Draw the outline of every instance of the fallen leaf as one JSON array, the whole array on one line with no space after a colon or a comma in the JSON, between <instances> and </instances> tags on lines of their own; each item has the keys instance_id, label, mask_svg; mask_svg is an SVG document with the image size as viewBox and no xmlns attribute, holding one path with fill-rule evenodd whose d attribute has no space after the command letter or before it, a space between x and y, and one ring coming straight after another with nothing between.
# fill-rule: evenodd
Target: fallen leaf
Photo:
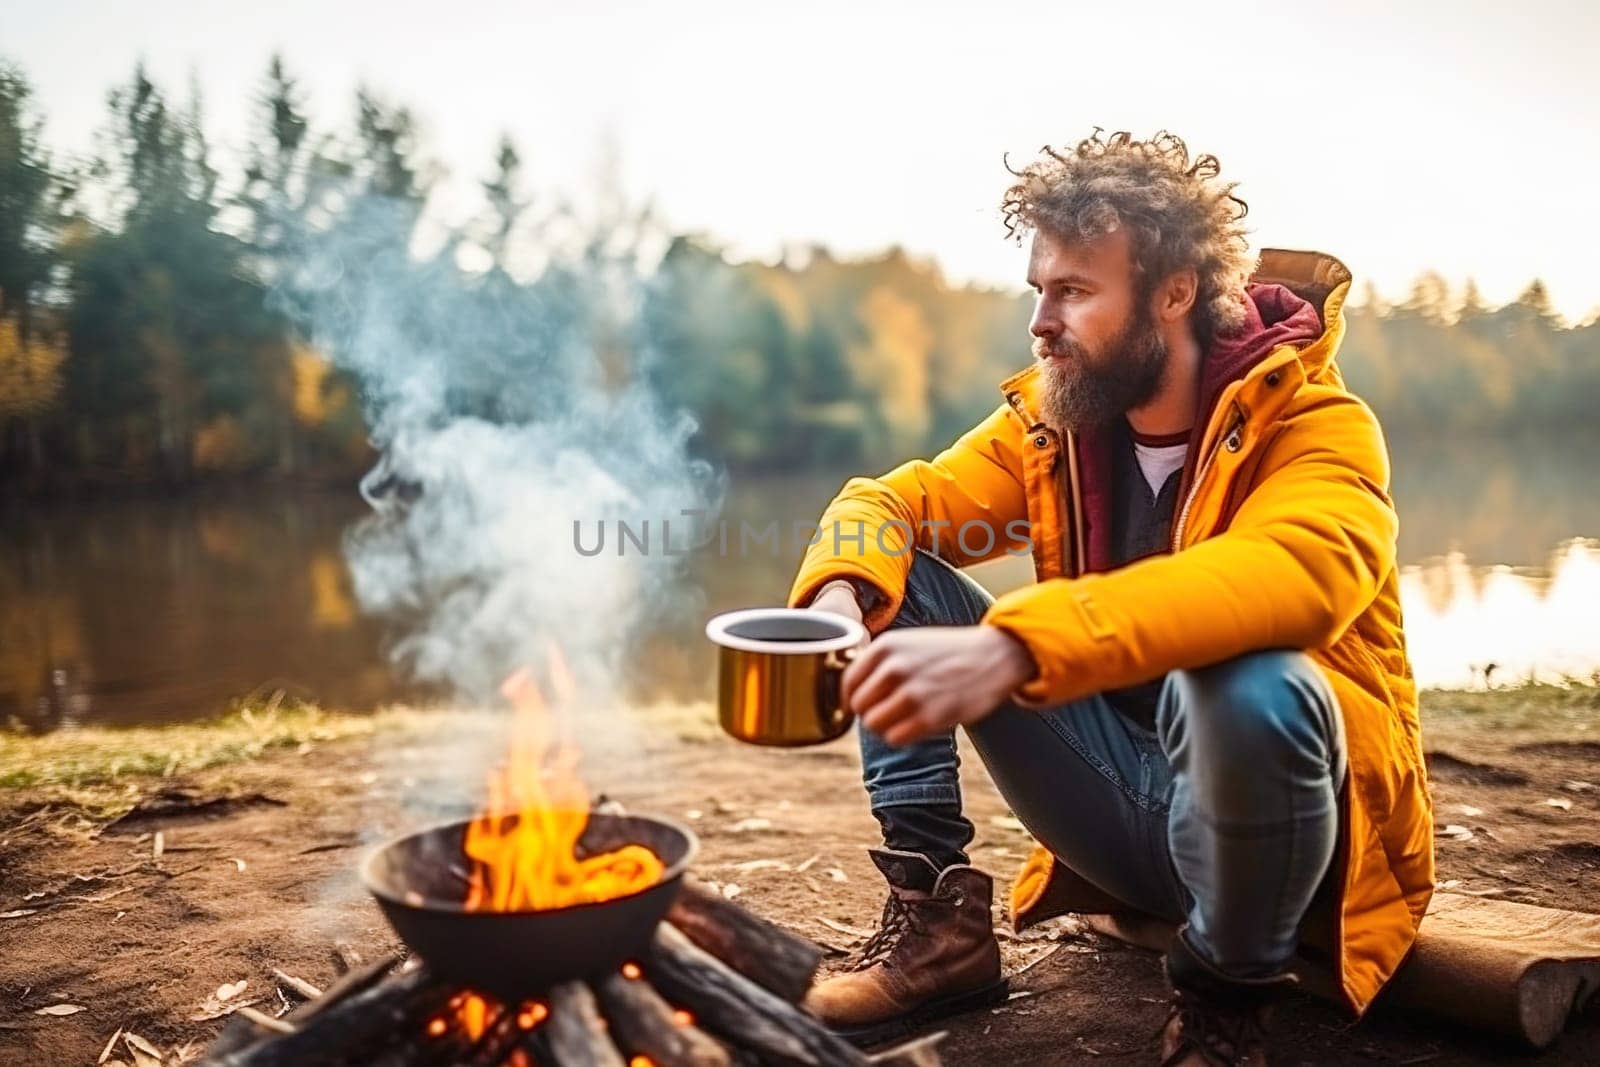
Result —
<instances>
[{"instance_id":1,"label":"fallen leaf","mask_svg":"<svg viewBox=\"0 0 1600 1067\"><path fill-rule=\"evenodd\" d=\"M133 1056L136 1067L162 1067L162 1057L160 1052L148 1041L136 1034L130 1033L124 1034L124 1042Z\"/></svg>"},{"instance_id":2,"label":"fallen leaf","mask_svg":"<svg viewBox=\"0 0 1600 1067\"><path fill-rule=\"evenodd\" d=\"M1475 835L1473 831L1465 826L1450 824L1436 831L1436 836L1444 837L1462 841L1471 840Z\"/></svg>"},{"instance_id":3,"label":"fallen leaf","mask_svg":"<svg viewBox=\"0 0 1600 1067\"><path fill-rule=\"evenodd\" d=\"M162 1054L155 1046L143 1037L129 1031L123 1036L131 1051L141 1052L159 1059Z\"/></svg>"},{"instance_id":4,"label":"fallen leaf","mask_svg":"<svg viewBox=\"0 0 1600 1067\"><path fill-rule=\"evenodd\" d=\"M1566 811L1572 809L1572 800L1565 798L1547 798L1544 802L1545 805L1561 810Z\"/></svg>"},{"instance_id":5,"label":"fallen leaf","mask_svg":"<svg viewBox=\"0 0 1600 1067\"><path fill-rule=\"evenodd\" d=\"M797 866L796 872L803 873L807 871L820 860L820 855L814 854Z\"/></svg>"},{"instance_id":6,"label":"fallen leaf","mask_svg":"<svg viewBox=\"0 0 1600 1067\"><path fill-rule=\"evenodd\" d=\"M693 820L700 820L703 816L704 812L699 809L689 809L684 813L686 818Z\"/></svg>"},{"instance_id":7,"label":"fallen leaf","mask_svg":"<svg viewBox=\"0 0 1600 1067\"><path fill-rule=\"evenodd\" d=\"M119 1026L105 1046L102 1052L97 1060L97 1064L105 1064L109 1058L116 1043L123 1033L123 1028Z\"/></svg>"},{"instance_id":8,"label":"fallen leaf","mask_svg":"<svg viewBox=\"0 0 1600 1067\"><path fill-rule=\"evenodd\" d=\"M69 1016L86 1010L84 1006L72 1004L57 1004L37 1009L33 1014L48 1016Z\"/></svg>"},{"instance_id":9,"label":"fallen leaf","mask_svg":"<svg viewBox=\"0 0 1600 1067\"><path fill-rule=\"evenodd\" d=\"M842 869L834 867L825 869L824 872L833 882L843 883L848 881L848 877Z\"/></svg>"},{"instance_id":10,"label":"fallen leaf","mask_svg":"<svg viewBox=\"0 0 1600 1067\"><path fill-rule=\"evenodd\" d=\"M1463 804L1457 804L1454 809L1461 815L1469 818L1482 816L1484 813L1483 809L1471 805Z\"/></svg>"},{"instance_id":11,"label":"fallen leaf","mask_svg":"<svg viewBox=\"0 0 1600 1067\"><path fill-rule=\"evenodd\" d=\"M742 893L742 887L735 883L728 883L722 886L721 893L724 898L729 900L733 899Z\"/></svg>"},{"instance_id":12,"label":"fallen leaf","mask_svg":"<svg viewBox=\"0 0 1600 1067\"><path fill-rule=\"evenodd\" d=\"M163 832L155 831L152 846L152 856L153 860L159 861L163 855L165 841Z\"/></svg>"},{"instance_id":13,"label":"fallen leaf","mask_svg":"<svg viewBox=\"0 0 1600 1067\"><path fill-rule=\"evenodd\" d=\"M1568 780L1563 782L1562 788L1568 791L1575 792L1585 792L1595 789L1593 783L1581 780Z\"/></svg>"},{"instance_id":14,"label":"fallen leaf","mask_svg":"<svg viewBox=\"0 0 1600 1067\"><path fill-rule=\"evenodd\" d=\"M753 817L740 820L732 824L727 828L728 832L735 833L761 831L769 829L773 826L771 820L757 817Z\"/></svg>"},{"instance_id":15,"label":"fallen leaf","mask_svg":"<svg viewBox=\"0 0 1600 1067\"><path fill-rule=\"evenodd\" d=\"M190 1021L200 1022L209 1021L230 1015L242 1008L260 1003L267 998L263 995L248 999L231 1001L223 1003L210 996L188 1017Z\"/></svg>"},{"instance_id":16,"label":"fallen leaf","mask_svg":"<svg viewBox=\"0 0 1600 1067\"><path fill-rule=\"evenodd\" d=\"M219 1001L227 1001L242 993L247 986L247 980L242 979L234 983L222 985L218 987L215 993L215 998Z\"/></svg>"},{"instance_id":17,"label":"fallen leaf","mask_svg":"<svg viewBox=\"0 0 1600 1067\"><path fill-rule=\"evenodd\" d=\"M17 909L9 911L0 914L0 919L11 919L23 917L37 913L39 909Z\"/></svg>"},{"instance_id":18,"label":"fallen leaf","mask_svg":"<svg viewBox=\"0 0 1600 1067\"><path fill-rule=\"evenodd\" d=\"M728 865L731 869L746 872L774 869L787 871L790 867L786 863L773 859L757 859Z\"/></svg>"},{"instance_id":19,"label":"fallen leaf","mask_svg":"<svg viewBox=\"0 0 1600 1067\"><path fill-rule=\"evenodd\" d=\"M997 828L1020 832L1026 832L1024 825L1014 816L1007 815L991 816L989 821L991 825Z\"/></svg>"},{"instance_id":20,"label":"fallen leaf","mask_svg":"<svg viewBox=\"0 0 1600 1067\"><path fill-rule=\"evenodd\" d=\"M231 858L231 862L236 866L237 871L243 873L246 869L246 864L244 860L239 858Z\"/></svg>"}]
</instances>

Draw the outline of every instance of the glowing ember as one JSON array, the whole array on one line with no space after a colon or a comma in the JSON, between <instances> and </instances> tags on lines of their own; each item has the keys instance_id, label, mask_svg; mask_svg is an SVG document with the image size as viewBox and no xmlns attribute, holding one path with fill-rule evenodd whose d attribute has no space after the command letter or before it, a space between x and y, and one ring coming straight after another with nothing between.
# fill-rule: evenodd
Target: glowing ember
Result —
<instances>
[{"instance_id":1,"label":"glowing ember","mask_svg":"<svg viewBox=\"0 0 1600 1067\"><path fill-rule=\"evenodd\" d=\"M621 972L625 978L632 980L636 980L640 978L642 973L637 964L630 962L623 964Z\"/></svg>"},{"instance_id":2,"label":"glowing ember","mask_svg":"<svg viewBox=\"0 0 1600 1067\"><path fill-rule=\"evenodd\" d=\"M694 1016L687 1010L678 1009L673 1012L673 1018L675 1023L681 1027L693 1026L695 1020Z\"/></svg>"},{"instance_id":3,"label":"glowing ember","mask_svg":"<svg viewBox=\"0 0 1600 1067\"><path fill-rule=\"evenodd\" d=\"M520 1011L517 1017L517 1025L524 1030L530 1030L534 1028L548 1016L548 1010L544 1004L537 1002L530 1002Z\"/></svg>"},{"instance_id":4,"label":"glowing ember","mask_svg":"<svg viewBox=\"0 0 1600 1067\"><path fill-rule=\"evenodd\" d=\"M508 911L547 909L612 899L643 890L659 879L665 867L650 849L634 844L580 861L574 851L587 823L590 803L587 791L576 770L577 749L554 731L552 717L530 672L520 671L505 682L501 691L516 708L508 764L490 774L487 808L468 825L463 848L473 865L465 907L469 910ZM559 656L552 654L549 678L559 700L569 700L576 688Z\"/></svg>"},{"instance_id":5,"label":"glowing ember","mask_svg":"<svg viewBox=\"0 0 1600 1067\"><path fill-rule=\"evenodd\" d=\"M465 1033L473 1040L477 1040L486 1031L489 1018L489 1006L486 1000L476 995L468 994L457 1011L458 1021Z\"/></svg>"}]
</instances>

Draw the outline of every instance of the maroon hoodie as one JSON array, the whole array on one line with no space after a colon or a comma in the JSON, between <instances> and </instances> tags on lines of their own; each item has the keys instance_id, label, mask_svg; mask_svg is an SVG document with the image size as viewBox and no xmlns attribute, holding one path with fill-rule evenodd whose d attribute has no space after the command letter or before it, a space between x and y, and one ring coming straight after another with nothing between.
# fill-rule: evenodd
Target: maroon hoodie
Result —
<instances>
[{"instance_id":1,"label":"maroon hoodie","mask_svg":"<svg viewBox=\"0 0 1600 1067\"><path fill-rule=\"evenodd\" d=\"M1194 477L1201 440L1220 394L1280 345L1306 345L1320 336L1324 328L1317 308L1282 285L1258 283L1247 285L1246 320L1238 332L1216 339L1205 354L1201 369L1196 422L1191 432L1180 500ZM1108 570L1114 565L1112 547L1113 472L1117 437L1115 427L1102 427L1084 431L1079 436L1081 483L1086 539L1086 570L1093 573Z\"/></svg>"}]
</instances>

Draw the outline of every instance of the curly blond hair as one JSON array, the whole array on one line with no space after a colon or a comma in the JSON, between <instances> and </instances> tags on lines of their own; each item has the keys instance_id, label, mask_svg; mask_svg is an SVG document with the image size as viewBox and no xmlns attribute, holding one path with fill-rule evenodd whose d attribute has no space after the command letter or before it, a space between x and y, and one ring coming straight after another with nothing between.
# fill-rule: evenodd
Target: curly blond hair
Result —
<instances>
[{"instance_id":1,"label":"curly blond hair","mask_svg":"<svg viewBox=\"0 0 1600 1067\"><path fill-rule=\"evenodd\" d=\"M1091 239L1129 226L1137 292L1147 297L1157 282L1175 271L1193 267L1199 279L1194 313L1196 332L1202 342L1237 329L1245 317L1241 293L1255 265L1242 224L1249 206L1234 194L1236 183L1219 182L1220 162L1210 154L1191 159L1187 145L1177 136L1163 130L1148 140L1136 140L1128 131L1106 135L1100 128L1067 152L1044 146L1041 157L1020 170L1006 168L1019 179L1003 195L1002 210L1007 236L1019 240L1030 230L1041 230L1060 239Z\"/></svg>"}]
</instances>

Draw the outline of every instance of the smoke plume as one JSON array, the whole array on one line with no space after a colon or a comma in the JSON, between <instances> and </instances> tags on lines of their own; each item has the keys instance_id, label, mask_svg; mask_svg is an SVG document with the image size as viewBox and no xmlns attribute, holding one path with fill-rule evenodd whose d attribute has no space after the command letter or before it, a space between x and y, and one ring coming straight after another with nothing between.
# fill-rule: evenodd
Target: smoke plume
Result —
<instances>
[{"instance_id":1,"label":"smoke plume","mask_svg":"<svg viewBox=\"0 0 1600 1067\"><path fill-rule=\"evenodd\" d=\"M687 445L695 424L686 414L665 410L645 384L650 348L637 317L637 263L629 254L601 255L604 240L589 240L581 256L552 255L538 278L518 281L499 268L475 275L458 268L452 246L423 259L409 248L415 215L410 206L374 198L348 206L331 229L307 238L278 295L317 346L357 380L378 463L361 484L374 513L347 533L346 552L362 608L394 623L393 658L418 680L443 685L465 699L483 703L514 668L545 662L549 643L558 644L587 688L611 684L626 669L628 650L647 629L698 605L681 583L680 558L659 552L583 556L574 549L573 524L653 519L720 505L720 484L708 465L691 459Z\"/></svg>"}]
</instances>

